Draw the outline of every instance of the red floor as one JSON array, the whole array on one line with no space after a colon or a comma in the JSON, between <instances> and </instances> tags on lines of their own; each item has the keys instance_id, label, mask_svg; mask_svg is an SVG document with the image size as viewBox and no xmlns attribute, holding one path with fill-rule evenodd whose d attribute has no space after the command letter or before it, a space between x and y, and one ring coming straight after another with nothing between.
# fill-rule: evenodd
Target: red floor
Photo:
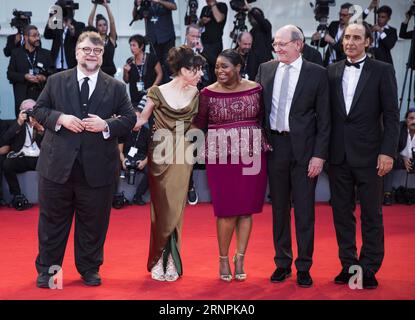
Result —
<instances>
[{"instance_id":1,"label":"red floor","mask_svg":"<svg viewBox=\"0 0 415 320\"><path fill-rule=\"evenodd\" d=\"M247 281L243 283L224 283L218 280L218 257L215 230L215 221L209 203L186 208L182 255L184 267L184 277L175 283L160 283L152 280L146 270L149 233L149 206L141 207L133 206L120 210L113 210L105 251L105 262L101 269L103 285L95 288L86 287L82 284L74 266L73 245L73 237L70 238L63 269L63 290L38 289L35 285L36 272L34 262L37 252L37 223L38 209L20 212L4 208L0 208L0 299L182 299L331 299L415 299L415 281L413 275L415 268L415 206L404 206L396 205L384 209L386 252L383 266L378 274L379 286L377 290L352 290L347 287L333 284L332 279L341 268L337 258L337 249L330 207L325 204L318 204L316 210L316 231L314 265L311 271L315 283L312 288L304 289L296 286L294 277L281 284L271 284L268 279L274 269L271 224L271 206L266 204L263 213L254 217L254 227L246 258Z\"/></svg>"}]
</instances>

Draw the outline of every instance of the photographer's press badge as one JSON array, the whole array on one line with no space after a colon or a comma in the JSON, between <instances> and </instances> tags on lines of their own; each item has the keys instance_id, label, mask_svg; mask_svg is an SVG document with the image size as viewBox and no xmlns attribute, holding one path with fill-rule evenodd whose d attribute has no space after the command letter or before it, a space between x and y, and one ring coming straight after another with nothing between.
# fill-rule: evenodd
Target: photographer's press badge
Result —
<instances>
[{"instance_id":1,"label":"photographer's press badge","mask_svg":"<svg viewBox=\"0 0 415 320\"><path fill-rule=\"evenodd\" d=\"M134 158L138 151L139 150L135 147L131 147L128 153L128 155L129 157Z\"/></svg>"},{"instance_id":2,"label":"photographer's press badge","mask_svg":"<svg viewBox=\"0 0 415 320\"><path fill-rule=\"evenodd\" d=\"M138 91L141 92L144 90L144 82L140 81L141 82L137 82L136 86Z\"/></svg>"}]
</instances>

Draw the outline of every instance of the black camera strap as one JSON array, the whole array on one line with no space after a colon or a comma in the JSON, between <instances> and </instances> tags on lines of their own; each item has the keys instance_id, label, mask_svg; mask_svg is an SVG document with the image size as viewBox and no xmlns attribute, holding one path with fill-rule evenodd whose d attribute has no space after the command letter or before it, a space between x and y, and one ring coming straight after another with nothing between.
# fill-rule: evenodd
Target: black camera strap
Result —
<instances>
[{"instance_id":1,"label":"black camera strap","mask_svg":"<svg viewBox=\"0 0 415 320\"><path fill-rule=\"evenodd\" d=\"M145 52L143 56L142 64L139 65L135 64L134 64L137 70L138 74L138 82L144 82L144 80L143 79L146 73L147 69L147 55Z\"/></svg>"},{"instance_id":2,"label":"black camera strap","mask_svg":"<svg viewBox=\"0 0 415 320\"><path fill-rule=\"evenodd\" d=\"M30 145L23 145L26 147L31 147L31 145L33 149L33 145L35 141L34 139L34 135L33 137L30 131L29 125L25 122L25 128L28 135L29 135L30 141L31 142ZM34 131L34 128L33 129Z\"/></svg>"},{"instance_id":3,"label":"black camera strap","mask_svg":"<svg viewBox=\"0 0 415 320\"><path fill-rule=\"evenodd\" d=\"M26 56L30 66L32 70L34 70L36 63L37 53L36 49L35 49L33 57L33 58L32 60L30 56L26 51Z\"/></svg>"}]
</instances>

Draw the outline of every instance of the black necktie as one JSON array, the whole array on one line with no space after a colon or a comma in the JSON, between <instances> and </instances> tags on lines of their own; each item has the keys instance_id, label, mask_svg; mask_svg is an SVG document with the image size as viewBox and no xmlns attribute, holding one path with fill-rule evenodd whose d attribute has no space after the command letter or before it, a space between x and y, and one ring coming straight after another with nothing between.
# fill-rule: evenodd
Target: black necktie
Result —
<instances>
[{"instance_id":1,"label":"black necktie","mask_svg":"<svg viewBox=\"0 0 415 320\"><path fill-rule=\"evenodd\" d=\"M84 116L86 116L87 108L88 108L89 92L89 87L88 82L89 78L87 77L86 76L83 80L83 83L82 83L80 96L81 100L81 106Z\"/></svg>"},{"instance_id":2,"label":"black necktie","mask_svg":"<svg viewBox=\"0 0 415 320\"><path fill-rule=\"evenodd\" d=\"M353 63L346 59L345 64L346 66L350 67L354 67L358 69L360 69L360 64L361 64L366 61L366 57L364 60L357 62Z\"/></svg>"}]
</instances>

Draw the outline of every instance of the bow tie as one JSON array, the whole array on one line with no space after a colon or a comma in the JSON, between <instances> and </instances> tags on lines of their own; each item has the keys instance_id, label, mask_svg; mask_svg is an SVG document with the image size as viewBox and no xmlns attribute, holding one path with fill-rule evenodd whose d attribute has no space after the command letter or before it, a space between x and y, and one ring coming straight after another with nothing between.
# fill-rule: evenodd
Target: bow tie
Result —
<instances>
[{"instance_id":1,"label":"bow tie","mask_svg":"<svg viewBox=\"0 0 415 320\"><path fill-rule=\"evenodd\" d=\"M353 63L346 59L345 64L348 67L354 67L358 69L360 69L361 66L359 65L365 62L366 61L366 57L364 60L357 62Z\"/></svg>"}]
</instances>

